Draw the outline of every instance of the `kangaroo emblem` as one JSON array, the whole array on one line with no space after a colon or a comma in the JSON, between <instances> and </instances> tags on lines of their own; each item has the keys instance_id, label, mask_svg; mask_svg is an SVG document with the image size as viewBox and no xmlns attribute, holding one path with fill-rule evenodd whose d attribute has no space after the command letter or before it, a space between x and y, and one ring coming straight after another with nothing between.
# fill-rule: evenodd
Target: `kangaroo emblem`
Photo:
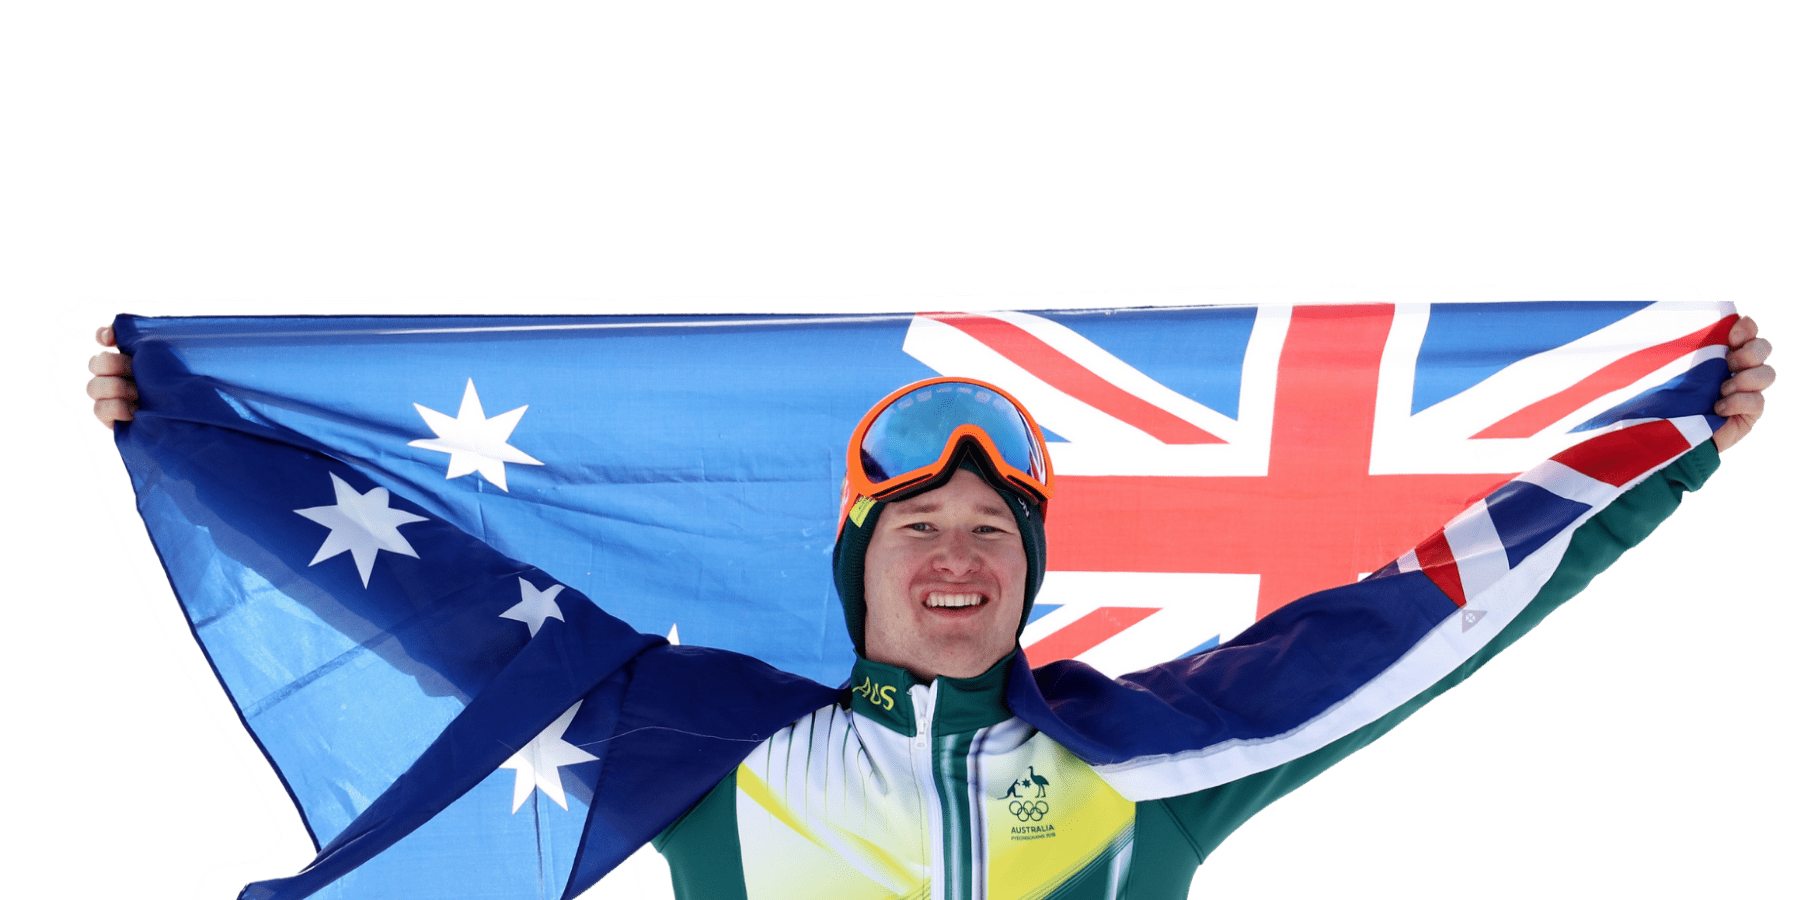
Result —
<instances>
[{"instance_id":1,"label":"kangaroo emblem","mask_svg":"<svg viewBox=\"0 0 1800 900\"><path fill-rule=\"evenodd\" d=\"M1024 792L1029 791L1035 786L1037 799L1045 797L1049 780L1043 776L1037 775L1033 766L1028 766L1028 776L1019 778L1013 781L1002 798L1010 798L1019 799L1025 796Z\"/></svg>"}]
</instances>

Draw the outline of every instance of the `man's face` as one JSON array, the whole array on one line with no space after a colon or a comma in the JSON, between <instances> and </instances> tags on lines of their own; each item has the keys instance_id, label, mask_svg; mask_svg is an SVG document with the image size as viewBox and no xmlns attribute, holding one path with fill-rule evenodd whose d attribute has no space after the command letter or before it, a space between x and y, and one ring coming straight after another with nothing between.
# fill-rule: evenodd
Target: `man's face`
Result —
<instances>
[{"instance_id":1,"label":"man's face","mask_svg":"<svg viewBox=\"0 0 1800 900\"><path fill-rule=\"evenodd\" d=\"M939 675L968 678L980 674L1013 649L1023 608L1027 561L1016 521L998 494L974 473L959 469L946 485L884 508L865 556L864 589L866 603L865 648L869 659L899 666L927 681Z\"/></svg>"}]
</instances>

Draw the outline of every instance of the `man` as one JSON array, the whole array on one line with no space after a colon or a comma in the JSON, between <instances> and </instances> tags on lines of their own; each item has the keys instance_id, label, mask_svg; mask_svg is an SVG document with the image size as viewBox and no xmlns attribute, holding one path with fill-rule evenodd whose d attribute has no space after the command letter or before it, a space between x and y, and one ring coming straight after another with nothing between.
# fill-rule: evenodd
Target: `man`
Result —
<instances>
[{"instance_id":1,"label":"man","mask_svg":"<svg viewBox=\"0 0 1800 900\"><path fill-rule=\"evenodd\" d=\"M858 659L848 698L792 719L744 756L740 750L709 792L657 836L683 896L1020 896L1182 896L1198 862L1246 817L1379 734L1467 673L1581 585L1549 576L1545 594L1519 600L1518 629L1485 635L1444 670L1393 676L1457 609L1420 579L1394 573L1320 601L1300 600L1213 653L1155 668L1122 685L1068 663L1030 672L1017 652L1017 637L1043 575L1043 521L1055 489L1041 435L1022 408L992 385L939 379L902 389L873 408L853 436L834 569ZM1714 450L1704 445L1607 506L1602 523L1575 536L1572 555L1585 566L1614 557L1711 471ZM1731 418L1711 441L1727 448L1753 426L1773 374L1752 322L1741 319L1730 338L1733 371L1716 411ZM128 361L103 353L90 388L101 420L129 418Z\"/></svg>"}]
</instances>

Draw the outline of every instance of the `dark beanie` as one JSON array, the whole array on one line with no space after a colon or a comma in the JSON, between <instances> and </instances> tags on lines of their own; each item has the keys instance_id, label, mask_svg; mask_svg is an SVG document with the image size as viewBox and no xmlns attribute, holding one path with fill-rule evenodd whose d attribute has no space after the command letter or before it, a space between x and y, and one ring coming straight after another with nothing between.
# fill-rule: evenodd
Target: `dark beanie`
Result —
<instances>
[{"instance_id":1,"label":"dark beanie","mask_svg":"<svg viewBox=\"0 0 1800 900\"><path fill-rule=\"evenodd\" d=\"M864 566L866 553L881 514L890 503L933 489L948 481L946 477L888 501L877 501L867 509L859 524L854 516L845 521L834 550L833 561L834 580L843 606L847 628L858 656L865 656L866 601L864 595ZM1022 633L1043 579L1046 561L1044 516L1034 501L1020 496L1004 481L988 471L966 451L956 467L974 472L996 491L1012 512L1020 533L1027 562L1024 601L1017 633Z\"/></svg>"}]
</instances>

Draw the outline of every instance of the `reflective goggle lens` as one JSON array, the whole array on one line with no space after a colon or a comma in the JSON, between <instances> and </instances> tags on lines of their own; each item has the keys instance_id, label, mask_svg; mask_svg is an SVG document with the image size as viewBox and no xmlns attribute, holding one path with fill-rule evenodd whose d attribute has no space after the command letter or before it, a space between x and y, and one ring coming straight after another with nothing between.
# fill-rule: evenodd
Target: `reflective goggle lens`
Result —
<instances>
[{"instance_id":1,"label":"reflective goggle lens","mask_svg":"<svg viewBox=\"0 0 1800 900\"><path fill-rule=\"evenodd\" d=\"M929 385L892 401L871 423L861 442L860 459L864 474L873 485L936 465L954 431L964 425L975 425L987 435L1001 455L1001 461L1036 481L1040 492L1048 477L1045 451L1023 413L1007 398L980 385L949 382Z\"/></svg>"}]
</instances>

